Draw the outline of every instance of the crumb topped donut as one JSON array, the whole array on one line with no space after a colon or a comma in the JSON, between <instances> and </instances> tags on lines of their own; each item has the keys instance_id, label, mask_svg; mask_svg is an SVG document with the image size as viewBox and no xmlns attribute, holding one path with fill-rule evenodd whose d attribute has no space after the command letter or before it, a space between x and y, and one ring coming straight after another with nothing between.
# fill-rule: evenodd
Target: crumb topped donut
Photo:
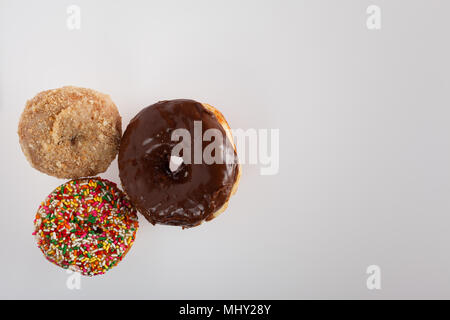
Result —
<instances>
[{"instance_id":1,"label":"crumb topped donut","mask_svg":"<svg viewBox=\"0 0 450 320\"><path fill-rule=\"evenodd\" d=\"M162 224L186 227L193 227L212 219L225 210L232 194L236 191L241 172L230 128L221 113L212 106L191 100L181 99L177 100L162 101L143 109L130 122L123 136L119 153L119 170L123 188L139 211L153 224ZM222 150L228 159L222 162L213 162L203 159L196 161L195 151L199 146L201 156L213 139L201 139L197 147L192 139L196 135L203 135L211 129L221 138L213 138L218 150ZM172 167L173 150L180 143L173 140L173 132L181 129L188 133L192 145L190 158L193 162L187 162L184 158Z\"/></svg>"},{"instance_id":2,"label":"crumb topped donut","mask_svg":"<svg viewBox=\"0 0 450 320\"><path fill-rule=\"evenodd\" d=\"M105 172L117 154L121 137L121 118L117 109L109 96L90 89L67 86L62 88L45 91L38 94L32 99L28 101L22 114L19 123L18 131L21 148L31 165L38 170L52 176L69 179L90 176Z\"/></svg>"},{"instance_id":3,"label":"crumb topped donut","mask_svg":"<svg viewBox=\"0 0 450 320\"><path fill-rule=\"evenodd\" d=\"M129 200L123 192L119 190L115 184L107 180L96 178L86 178L67 182L55 189L40 206L36 215L34 233L38 246L49 261L63 268L72 270L88 276L102 274L118 264L128 252L133 244L138 226L138 221L135 208L130 204Z\"/></svg>"}]
</instances>

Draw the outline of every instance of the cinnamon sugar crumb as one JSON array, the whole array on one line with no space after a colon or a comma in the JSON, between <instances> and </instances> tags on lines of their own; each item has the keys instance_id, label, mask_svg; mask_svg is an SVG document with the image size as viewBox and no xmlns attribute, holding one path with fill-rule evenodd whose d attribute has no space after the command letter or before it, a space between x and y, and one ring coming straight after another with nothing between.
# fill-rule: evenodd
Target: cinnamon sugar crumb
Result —
<instances>
[{"instance_id":1,"label":"cinnamon sugar crumb","mask_svg":"<svg viewBox=\"0 0 450 320\"><path fill-rule=\"evenodd\" d=\"M121 118L115 105L109 96L90 89L67 86L57 89L43 91L27 102L20 119L18 131L21 147L30 164L38 170L50 175L60 178L76 178L95 175L105 171L117 154L121 137Z\"/></svg>"}]
</instances>

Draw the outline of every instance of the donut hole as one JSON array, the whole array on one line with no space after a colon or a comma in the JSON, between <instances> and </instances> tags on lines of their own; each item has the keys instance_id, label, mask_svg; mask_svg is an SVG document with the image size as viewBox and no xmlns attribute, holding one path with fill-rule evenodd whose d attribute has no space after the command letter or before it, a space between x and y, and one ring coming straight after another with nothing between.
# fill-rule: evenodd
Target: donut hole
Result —
<instances>
[{"instance_id":1,"label":"donut hole","mask_svg":"<svg viewBox=\"0 0 450 320\"><path fill-rule=\"evenodd\" d=\"M170 146L164 153L163 158L163 163L162 167L165 174L170 177L172 181L177 182L183 182L187 181L190 174L190 166L183 162L182 158L177 156L173 156L171 152Z\"/></svg>"},{"instance_id":2,"label":"donut hole","mask_svg":"<svg viewBox=\"0 0 450 320\"><path fill-rule=\"evenodd\" d=\"M104 232L102 228L94 225L92 227L92 232L93 230L95 234L99 234L98 235L103 233Z\"/></svg>"},{"instance_id":3,"label":"donut hole","mask_svg":"<svg viewBox=\"0 0 450 320\"><path fill-rule=\"evenodd\" d=\"M153 181L161 185L169 186L175 182L180 183L188 181L191 174L191 167L183 162L178 164L176 170L171 170L174 168L171 164L171 146L164 144L152 149L152 152L145 155L144 168L147 172L153 172Z\"/></svg>"},{"instance_id":4,"label":"donut hole","mask_svg":"<svg viewBox=\"0 0 450 320\"><path fill-rule=\"evenodd\" d=\"M60 112L55 119L52 128L52 134L53 140L56 145L65 145L73 147L77 147L80 141L82 137L95 132L95 124L87 120L89 117L83 113L77 112L76 108L67 108ZM74 116L74 113L77 114L77 117Z\"/></svg>"},{"instance_id":5,"label":"donut hole","mask_svg":"<svg viewBox=\"0 0 450 320\"><path fill-rule=\"evenodd\" d=\"M171 164L171 158L170 153L165 162L164 169L165 173L174 181L184 181L188 179L186 179L189 175L190 167L183 162L177 166L177 169L173 171L173 168Z\"/></svg>"},{"instance_id":6,"label":"donut hole","mask_svg":"<svg viewBox=\"0 0 450 320\"><path fill-rule=\"evenodd\" d=\"M75 135L71 137L70 139L70 143L73 147L74 146L77 144L78 135Z\"/></svg>"},{"instance_id":7,"label":"donut hole","mask_svg":"<svg viewBox=\"0 0 450 320\"><path fill-rule=\"evenodd\" d=\"M179 168L183 163L183 158L181 157L171 155L169 159L169 168L172 173L177 171Z\"/></svg>"}]
</instances>

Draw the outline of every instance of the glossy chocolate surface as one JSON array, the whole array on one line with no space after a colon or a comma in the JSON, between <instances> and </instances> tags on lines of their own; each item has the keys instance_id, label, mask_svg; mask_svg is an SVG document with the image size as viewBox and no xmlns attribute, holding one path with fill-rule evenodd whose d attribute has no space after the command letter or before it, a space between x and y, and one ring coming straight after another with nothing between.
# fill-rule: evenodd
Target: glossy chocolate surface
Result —
<instances>
[{"instance_id":1,"label":"glossy chocolate surface","mask_svg":"<svg viewBox=\"0 0 450 320\"><path fill-rule=\"evenodd\" d=\"M225 131L213 113L195 100L178 100L162 101L143 109L130 122L122 138L119 156L120 179L125 190L138 210L152 223L192 227L212 218L214 213L226 203L230 196L232 188L237 178L239 169L236 154L232 145L228 140ZM212 141L194 140L194 121L201 121L201 127L202 134L209 129L218 129L224 138L220 140L221 148L232 157L221 163L206 164L204 160L199 164L194 163L195 142L201 143L203 151ZM176 171L172 172L169 168L169 162L173 147L180 142L172 140L172 131L182 128L187 129L191 135L191 154L192 164L183 163Z\"/></svg>"}]
</instances>

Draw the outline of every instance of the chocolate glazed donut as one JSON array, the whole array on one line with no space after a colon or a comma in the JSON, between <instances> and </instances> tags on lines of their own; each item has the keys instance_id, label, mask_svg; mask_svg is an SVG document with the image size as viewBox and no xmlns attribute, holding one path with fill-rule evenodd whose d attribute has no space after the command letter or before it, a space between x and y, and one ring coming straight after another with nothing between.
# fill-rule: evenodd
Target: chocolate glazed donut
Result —
<instances>
[{"instance_id":1,"label":"chocolate glazed donut","mask_svg":"<svg viewBox=\"0 0 450 320\"><path fill-rule=\"evenodd\" d=\"M214 218L225 209L232 194L236 191L241 171L229 126L220 112L207 104L202 104L192 100L183 100L161 101L142 110L130 122L122 139L118 158L120 177L124 189L137 209L153 224L162 224L186 227L192 227ZM220 147L224 154L231 155L225 161L208 164L203 160L199 162L194 159L195 129L194 123L199 120L201 124L201 137L209 129L219 130L223 138ZM180 142L172 140L172 132L177 129L185 129L190 133L191 141L191 162L184 162L173 172L170 163L172 149ZM203 150L212 141L199 140Z\"/></svg>"}]
</instances>

